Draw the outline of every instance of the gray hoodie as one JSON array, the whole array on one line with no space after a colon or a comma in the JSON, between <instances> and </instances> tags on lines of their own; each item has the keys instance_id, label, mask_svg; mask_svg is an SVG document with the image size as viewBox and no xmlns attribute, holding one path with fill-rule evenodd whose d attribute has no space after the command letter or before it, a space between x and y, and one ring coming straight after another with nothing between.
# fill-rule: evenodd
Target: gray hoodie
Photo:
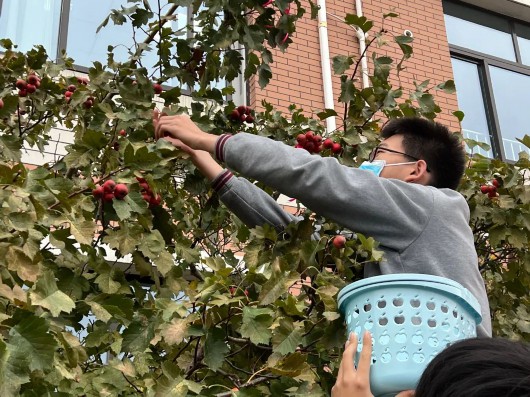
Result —
<instances>
[{"instance_id":1,"label":"gray hoodie","mask_svg":"<svg viewBox=\"0 0 530 397\"><path fill-rule=\"evenodd\" d=\"M385 254L382 262L366 265L364 269L364 277L400 273L421 273L449 278L466 287L477 299L481 306L483 319L477 330L479 336L491 336L490 310L483 279L479 271L473 235L469 225L469 208L463 196L452 189L443 189L391 179L377 177L371 172L342 165L334 158L324 158L264 137L242 133L233 136L223 135L218 139L216 153L217 160L225 162L228 167L244 176L257 180L288 196L296 198L311 210L349 229L372 237L380 243L379 247ZM235 178L230 171L225 171L213 181L213 186L219 193L224 204L250 228L267 223L279 229L296 219L281 208L273 198L243 178Z\"/></svg>"}]
</instances>

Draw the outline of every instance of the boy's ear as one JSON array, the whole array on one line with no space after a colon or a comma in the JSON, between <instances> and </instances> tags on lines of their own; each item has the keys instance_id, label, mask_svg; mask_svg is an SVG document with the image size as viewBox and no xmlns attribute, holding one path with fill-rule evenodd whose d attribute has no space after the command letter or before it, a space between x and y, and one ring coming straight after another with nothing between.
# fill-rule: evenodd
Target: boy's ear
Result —
<instances>
[{"instance_id":1,"label":"boy's ear","mask_svg":"<svg viewBox=\"0 0 530 397\"><path fill-rule=\"evenodd\" d=\"M413 167L411 167L410 173L405 179L406 182L412 183L416 183L424 185L428 185L430 180L430 175L427 169L427 163L423 160L420 159L415 163Z\"/></svg>"}]
</instances>

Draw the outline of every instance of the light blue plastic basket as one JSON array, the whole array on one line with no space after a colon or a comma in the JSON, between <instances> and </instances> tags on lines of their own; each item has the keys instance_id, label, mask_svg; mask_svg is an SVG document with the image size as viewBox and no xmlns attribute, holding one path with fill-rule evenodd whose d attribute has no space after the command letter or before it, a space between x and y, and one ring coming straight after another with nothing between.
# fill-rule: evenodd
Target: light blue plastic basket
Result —
<instances>
[{"instance_id":1,"label":"light blue plastic basket","mask_svg":"<svg viewBox=\"0 0 530 397\"><path fill-rule=\"evenodd\" d=\"M373 341L372 362L370 380L372 393L377 397L385 397L394 396L401 391L415 388L420 377L429 362L448 345L458 340L476 337L476 326L482 321L480 305L474 296L465 288L458 283L442 277L419 274L395 274L372 277L353 283L343 288L338 295L339 310L345 318L348 333L353 332L360 336L367 330L372 333ZM362 350L362 342L357 350ZM357 365L358 353L355 359Z\"/></svg>"}]
</instances>

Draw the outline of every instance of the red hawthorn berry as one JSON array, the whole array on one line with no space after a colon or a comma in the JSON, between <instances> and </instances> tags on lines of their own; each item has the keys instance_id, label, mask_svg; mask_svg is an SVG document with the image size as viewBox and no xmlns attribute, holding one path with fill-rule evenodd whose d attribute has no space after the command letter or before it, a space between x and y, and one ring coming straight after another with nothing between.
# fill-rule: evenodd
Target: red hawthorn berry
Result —
<instances>
[{"instance_id":1,"label":"red hawthorn berry","mask_svg":"<svg viewBox=\"0 0 530 397\"><path fill-rule=\"evenodd\" d=\"M67 98L71 98L71 97L73 94L73 92L71 91L66 91L64 94L65 97Z\"/></svg>"},{"instance_id":2,"label":"red hawthorn berry","mask_svg":"<svg viewBox=\"0 0 530 397\"><path fill-rule=\"evenodd\" d=\"M245 122L247 120L247 116L245 114L241 114L239 119L241 122Z\"/></svg>"},{"instance_id":3,"label":"red hawthorn berry","mask_svg":"<svg viewBox=\"0 0 530 397\"><path fill-rule=\"evenodd\" d=\"M306 142L307 140L306 135L304 134L300 134L298 135L297 135L296 139L298 143L302 144Z\"/></svg>"},{"instance_id":4,"label":"red hawthorn berry","mask_svg":"<svg viewBox=\"0 0 530 397\"><path fill-rule=\"evenodd\" d=\"M497 193L495 189L495 191L492 190L488 192L488 197L491 198L495 198L497 197Z\"/></svg>"},{"instance_id":5,"label":"red hawthorn berry","mask_svg":"<svg viewBox=\"0 0 530 397\"><path fill-rule=\"evenodd\" d=\"M247 296L248 298L249 293L248 289L245 289L244 292L245 296Z\"/></svg>"},{"instance_id":6,"label":"red hawthorn berry","mask_svg":"<svg viewBox=\"0 0 530 397\"><path fill-rule=\"evenodd\" d=\"M246 120L244 120L248 123L253 123L254 121L254 120L253 116L249 115L247 115L246 118Z\"/></svg>"},{"instance_id":7,"label":"red hawthorn berry","mask_svg":"<svg viewBox=\"0 0 530 397\"><path fill-rule=\"evenodd\" d=\"M304 149L304 146L300 144L297 144L293 147L298 148Z\"/></svg>"},{"instance_id":8,"label":"red hawthorn berry","mask_svg":"<svg viewBox=\"0 0 530 397\"><path fill-rule=\"evenodd\" d=\"M490 187L489 185L483 185L480 187L481 193L485 194L489 193Z\"/></svg>"},{"instance_id":9,"label":"red hawthorn berry","mask_svg":"<svg viewBox=\"0 0 530 397\"><path fill-rule=\"evenodd\" d=\"M320 153L322 150L322 146L318 144L316 144L314 149L314 153Z\"/></svg>"},{"instance_id":10,"label":"red hawthorn berry","mask_svg":"<svg viewBox=\"0 0 530 397\"><path fill-rule=\"evenodd\" d=\"M243 105L241 105L236 108L236 109L240 115L242 115L247 113L246 111L247 107Z\"/></svg>"},{"instance_id":11,"label":"red hawthorn berry","mask_svg":"<svg viewBox=\"0 0 530 397\"><path fill-rule=\"evenodd\" d=\"M156 206L160 205L161 201L161 197L159 194L156 198L153 196L151 196L149 203L150 206Z\"/></svg>"},{"instance_id":12,"label":"red hawthorn berry","mask_svg":"<svg viewBox=\"0 0 530 397\"><path fill-rule=\"evenodd\" d=\"M67 88L68 91L73 93L74 92L75 92L77 88L76 86L72 84L73 85L69 85Z\"/></svg>"},{"instance_id":13,"label":"red hawthorn berry","mask_svg":"<svg viewBox=\"0 0 530 397\"><path fill-rule=\"evenodd\" d=\"M311 153L315 150L315 145L316 147L315 143L311 142L307 142L305 145L305 149Z\"/></svg>"},{"instance_id":14,"label":"red hawthorn berry","mask_svg":"<svg viewBox=\"0 0 530 397\"><path fill-rule=\"evenodd\" d=\"M122 136L126 136L126 131L127 130L123 129L119 131L119 135Z\"/></svg>"},{"instance_id":15,"label":"red hawthorn berry","mask_svg":"<svg viewBox=\"0 0 530 397\"><path fill-rule=\"evenodd\" d=\"M161 84L157 83L153 84L153 87L155 94L159 95L160 94L163 92L163 88Z\"/></svg>"},{"instance_id":16,"label":"red hawthorn berry","mask_svg":"<svg viewBox=\"0 0 530 397\"><path fill-rule=\"evenodd\" d=\"M150 193L146 192L144 192L143 194L142 192L142 197L145 201L149 202L151 199L152 195Z\"/></svg>"},{"instance_id":17,"label":"red hawthorn berry","mask_svg":"<svg viewBox=\"0 0 530 397\"><path fill-rule=\"evenodd\" d=\"M97 199L101 199L102 198L104 194L104 190L102 186L97 185L95 189L92 190L93 197Z\"/></svg>"},{"instance_id":18,"label":"red hawthorn berry","mask_svg":"<svg viewBox=\"0 0 530 397\"><path fill-rule=\"evenodd\" d=\"M85 109L89 109L93 106L93 102L90 98L88 99L84 102L83 101L83 106Z\"/></svg>"},{"instance_id":19,"label":"red hawthorn berry","mask_svg":"<svg viewBox=\"0 0 530 397\"><path fill-rule=\"evenodd\" d=\"M230 119L231 117L232 121L239 121L240 119L240 113L236 110L238 109L234 109L230 114Z\"/></svg>"},{"instance_id":20,"label":"red hawthorn berry","mask_svg":"<svg viewBox=\"0 0 530 397\"><path fill-rule=\"evenodd\" d=\"M114 196L119 200L123 200L127 195L129 191L127 186L124 184L117 184L114 189Z\"/></svg>"},{"instance_id":21,"label":"red hawthorn berry","mask_svg":"<svg viewBox=\"0 0 530 397\"><path fill-rule=\"evenodd\" d=\"M326 139L325 139L323 143L323 147L327 149L331 149L332 148L334 143L332 139L328 138Z\"/></svg>"},{"instance_id":22,"label":"red hawthorn berry","mask_svg":"<svg viewBox=\"0 0 530 397\"><path fill-rule=\"evenodd\" d=\"M102 186L105 193L110 193L114 191L116 184L116 182L110 179L106 181L105 181Z\"/></svg>"},{"instance_id":23,"label":"red hawthorn berry","mask_svg":"<svg viewBox=\"0 0 530 397\"><path fill-rule=\"evenodd\" d=\"M320 144L322 141L322 137L319 135L314 135L313 140L316 143Z\"/></svg>"},{"instance_id":24,"label":"red hawthorn berry","mask_svg":"<svg viewBox=\"0 0 530 397\"><path fill-rule=\"evenodd\" d=\"M113 200L114 196L114 194L112 193L105 193L103 197L103 201L106 202L111 202Z\"/></svg>"},{"instance_id":25,"label":"red hawthorn berry","mask_svg":"<svg viewBox=\"0 0 530 397\"><path fill-rule=\"evenodd\" d=\"M117 142L116 141L113 145L113 149L116 151L118 151L120 147L120 144Z\"/></svg>"},{"instance_id":26,"label":"red hawthorn berry","mask_svg":"<svg viewBox=\"0 0 530 397\"><path fill-rule=\"evenodd\" d=\"M334 237L332 242L335 248L336 247L337 249L341 249L345 247L346 239L345 237L341 235L338 235Z\"/></svg>"},{"instance_id":27,"label":"red hawthorn berry","mask_svg":"<svg viewBox=\"0 0 530 397\"><path fill-rule=\"evenodd\" d=\"M252 109L250 107L246 106L245 107L245 112L247 115L251 115L252 111Z\"/></svg>"},{"instance_id":28,"label":"red hawthorn berry","mask_svg":"<svg viewBox=\"0 0 530 397\"><path fill-rule=\"evenodd\" d=\"M30 74L27 79L28 84L29 84L36 86L40 79L34 74Z\"/></svg>"},{"instance_id":29,"label":"red hawthorn berry","mask_svg":"<svg viewBox=\"0 0 530 397\"><path fill-rule=\"evenodd\" d=\"M314 137L314 133L311 131L307 131L305 134L305 136L308 141L312 141Z\"/></svg>"},{"instance_id":30,"label":"red hawthorn berry","mask_svg":"<svg viewBox=\"0 0 530 397\"><path fill-rule=\"evenodd\" d=\"M15 84L16 88L18 88L20 90L26 89L27 83L25 80L19 79L18 79Z\"/></svg>"},{"instance_id":31,"label":"red hawthorn berry","mask_svg":"<svg viewBox=\"0 0 530 397\"><path fill-rule=\"evenodd\" d=\"M136 177L137 181L140 183L146 182L146 179L142 177Z\"/></svg>"},{"instance_id":32,"label":"red hawthorn berry","mask_svg":"<svg viewBox=\"0 0 530 397\"><path fill-rule=\"evenodd\" d=\"M236 287L232 286L230 286L229 288L230 294L233 296L234 295L236 291Z\"/></svg>"},{"instance_id":33,"label":"red hawthorn berry","mask_svg":"<svg viewBox=\"0 0 530 397\"><path fill-rule=\"evenodd\" d=\"M26 89L27 93L29 93L30 94L35 92L37 88L36 87L35 85L31 84L27 84Z\"/></svg>"},{"instance_id":34,"label":"red hawthorn berry","mask_svg":"<svg viewBox=\"0 0 530 397\"><path fill-rule=\"evenodd\" d=\"M334 154L339 154L342 150L342 148L340 144L338 143L333 143L333 145L331 149Z\"/></svg>"},{"instance_id":35,"label":"red hawthorn berry","mask_svg":"<svg viewBox=\"0 0 530 397\"><path fill-rule=\"evenodd\" d=\"M491 182L494 187L498 188L500 186L500 182L496 179L493 179Z\"/></svg>"},{"instance_id":36,"label":"red hawthorn berry","mask_svg":"<svg viewBox=\"0 0 530 397\"><path fill-rule=\"evenodd\" d=\"M26 97L27 95L27 90L25 89L20 89L18 92L18 96L21 97Z\"/></svg>"},{"instance_id":37,"label":"red hawthorn berry","mask_svg":"<svg viewBox=\"0 0 530 397\"><path fill-rule=\"evenodd\" d=\"M0 97L0 108L1 110L4 106L4 103L2 99Z\"/></svg>"}]
</instances>

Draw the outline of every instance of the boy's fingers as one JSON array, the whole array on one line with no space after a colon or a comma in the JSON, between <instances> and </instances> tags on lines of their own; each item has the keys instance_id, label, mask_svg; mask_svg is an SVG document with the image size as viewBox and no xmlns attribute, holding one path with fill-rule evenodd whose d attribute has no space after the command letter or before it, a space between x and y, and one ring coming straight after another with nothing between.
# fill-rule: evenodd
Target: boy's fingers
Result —
<instances>
[{"instance_id":1,"label":"boy's fingers","mask_svg":"<svg viewBox=\"0 0 530 397\"><path fill-rule=\"evenodd\" d=\"M369 380L370 368L371 363L372 345L372 339L371 334L366 330L363 336L363 347L360 356L358 368L358 373L361 378Z\"/></svg>"},{"instance_id":2,"label":"boy's fingers","mask_svg":"<svg viewBox=\"0 0 530 397\"><path fill-rule=\"evenodd\" d=\"M342 371L342 379L346 379L351 376L355 373L354 359L358 343L357 336L354 332L350 339L350 343L345 350L343 354L341 365Z\"/></svg>"}]
</instances>

